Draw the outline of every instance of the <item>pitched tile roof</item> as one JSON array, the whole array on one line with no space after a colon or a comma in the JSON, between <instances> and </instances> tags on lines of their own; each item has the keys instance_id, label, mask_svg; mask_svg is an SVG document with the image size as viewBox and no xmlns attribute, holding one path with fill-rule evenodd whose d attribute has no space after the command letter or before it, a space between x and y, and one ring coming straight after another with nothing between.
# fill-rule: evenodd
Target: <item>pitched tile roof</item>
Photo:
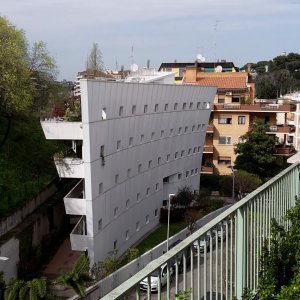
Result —
<instances>
[{"instance_id":1,"label":"pitched tile roof","mask_svg":"<svg viewBox=\"0 0 300 300\"><path fill-rule=\"evenodd\" d=\"M206 86L217 86L219 90L220 89L245 89L247 88L246 83L246 81L245 77L223 77L219 76L221 77L203 77L199 78L195 84L197 85Z\"/></svg>"}]
</instances>

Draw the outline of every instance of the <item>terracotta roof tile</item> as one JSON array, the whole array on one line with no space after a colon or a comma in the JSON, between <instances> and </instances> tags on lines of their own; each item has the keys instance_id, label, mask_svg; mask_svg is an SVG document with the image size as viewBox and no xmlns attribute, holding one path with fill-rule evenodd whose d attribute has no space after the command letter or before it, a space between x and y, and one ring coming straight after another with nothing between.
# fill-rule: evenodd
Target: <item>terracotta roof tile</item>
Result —
<instances>
[{"instance_id":1,"label":"terracotta roof tile","mask_svg":"<svg viewBox=\"0 0 300 300\"><path fill-rule=\"evenodd\" d=\"M247 88L246 83L246 81L244 77L203 77L198 79L198 81L194 84L204 86L217 86L219 90L220 89L245 89Z\"/></svg>"}]
</instances>

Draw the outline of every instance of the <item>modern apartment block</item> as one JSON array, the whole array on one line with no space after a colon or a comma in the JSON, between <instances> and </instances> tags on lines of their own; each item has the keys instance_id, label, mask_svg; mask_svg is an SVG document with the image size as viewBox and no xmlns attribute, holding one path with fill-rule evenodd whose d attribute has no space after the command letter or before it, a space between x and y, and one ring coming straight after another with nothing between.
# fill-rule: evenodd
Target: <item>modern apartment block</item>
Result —
<instances>
[{"instance_id":1,"label":"modern apartment block","mask_svg":"<svg viewBox=\"0 0 300 300\"><path fill-rule=\"evenodd\" d=\"M69 141L71 150L65 157L57 157L55 163L60 177L79 178L78 184L64 197L65 211L76 223L70 235L72 250L86 251L92 263L104 259L110 251L116 249L120 255L159 224L160 209L165 201L182 186L189 186L196 192L199 186L199 174L206 131L216 87L205 87L193 85L183 85L132 83L91 79L80 79L81 109L81 120L77 122L68 122L63 119L48 119L41 122L46 138L58 140Z\"/></svg>"}]
</instances>

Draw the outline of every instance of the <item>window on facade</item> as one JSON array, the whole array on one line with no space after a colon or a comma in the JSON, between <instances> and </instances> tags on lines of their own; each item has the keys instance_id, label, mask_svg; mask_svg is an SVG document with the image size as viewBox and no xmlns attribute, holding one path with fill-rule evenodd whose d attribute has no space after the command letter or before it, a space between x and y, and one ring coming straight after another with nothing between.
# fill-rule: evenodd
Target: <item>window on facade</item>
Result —
<instances>
[{"instance_id":1,"label":"window on facade","mask_svg":"<svg viewBox=\"0 0 300 300\"><path fill-rule=\"evenodd\" d=\"M151 135L151 140L153 140L155 135L155 132L152 132Z\"/></svg>"},{"instance_id":2,"label":"window on facade","mask_svg":"<svg viewBox=\"0 0 300 300\"><path fill-rule=\"evenodd\" d=\"M164 134L164 130L161 130L160 138L161 137L162 138Z\"/></svg>"},{"instance_id":3,"label":"window on facade","mask_svg":"<svg viewBox=\"0 0 300 300\"><path fill-rule=\"evenodd\" d=\"M192 109L193 107L193 102L190 102L189 105L189 109Z\"/></svg>"},{"instance_id":4,"label":"window on facade","mask_svg":"<svg viewBox=\"0 0 300 300\"><path fill-rule=\"evenodd\" d=\"M157 112L158 110L158 104L155 104L154 111Z\"/></svg>"},{"instance_id":5,"label":"window on facade","mask_svg":"<svg viewBox=\"0 0 300 300\"><path fill-rule=\"evenodd\" d=\"M139 231L140 229L140 225L139 221L137 222L136 223L136 231Z\"/></svg>"},{"instance_id":6,"label":"window on facade","mask_svg":"<svg viewBox=\"0 0 300 300\"><path fill-rule=\"evenodd\" d=\"M116 250L117 248L117 240L114 241L113 249Z\"/></svg>"},{"instance_id":7,"label":"window on facade","mask_svg":"<svg viewBox=\"0 0 300 300\"><path fill-rule=\"evenodd\" d=\"M183 103L182 108L184 111L186 108L186 103Z\"/></svg>"},{"instance_id":8,"label":"window on facade","mask_svg":"<svg viewBox=\"0 0 300 300\"><path fill-rule=\"evenodd\" d=\"M125 239L128 240L129 238L129 230L127 230L125 234Z\"/></svg>"},{"instance_id":9,"label":"window on facade","mask_svg":"<svg viewBox=\"0 0 300 300\"><path fill-rule=\"evenodd\" d=\"M230 145L231 143L231 137L225 136L220 136L219 139L219 144L222 145Z\"/></svg>"},{"instance_id":10,"label":"window on facade","mask_svg":"<svg viewBox=\"0 0 300 300\"><path fill-rule=\"evenodd\" d=\"M198 146L198 152L200 152L201 148L201 146Z\"/></svg>"},{"instance_id":11,"label":"window on facade","mask_svg":"<svg viewBox=\"0 0 300 300\"><path fill-rule=\"evenodd\" d=\"M205 124L202 124L201 126L201 130L204 131L205 128Z\"/></svg>"},{"instance_id":12,"label":"window on facade","mask_svg":"<svg viewBox=\"0 0 300 300\"><path fill-rule=\"evenodd\" d=\"M164 107L164 110L167 111L168 111L168 104L166 103Z\"/></svg>"},{"instance_id":13,"label":"window on facade","mask_svg":"<svg viewBox=\"0 0 300 300\"><path fill-rule=\"evenodd\" d=\"M170 129L170 137L173 133L173 129Z\"/></svg>"},{"instance_id":14,"label":"window on facade","mask_svg":"<svg viewBox=\"0 0 300 300\"><path fill-rule=\"evenodd\" d=\"M131 111L133 115L136 114L136 105L133 105L132 107L132 111Z\"/></svg>"},{"instance_id":15,"label":"window on facade","mask_svg":"<svg viewBox=\"0 0 300 300\"><path fill-rule=\"evenodd\" d=\"M117 150L120 150L121 146L121 141L119 139L117 142Z\"/></svg>"},{"instance_id":16,"label":"window on facade","mask_svg":"<svg viewBox=\"0 0 300 300\"><path fill-rule=\"evenodd\" d=\"M186 171L186 177L190 176L189 175L189 171Z\"/></svg>"},{"instance_id":17,"label":"window on facade","mask_svg":"<svg viewBox=\"0 0 300 300\"><path fill-rule=\"evenodd\" d=\"M131 171L130 167L127 171L127 177L130 177L131 173Z\"/></svg>"},{"instance_id":18,"label":"window on facade","mask_svg":"<svg viewBox=\"0 0 300 300\"><path fill-rule=\"evenodd\" d=\"M98 230L101 230L102 228L102 219L98 220Z\"/></svg>"},{"instance_id":19,"label":"window on facade","mask_svg":"<svg viewBox=\"0 0 300 300\"><path fill-rule=\"evenodd\" d=\"M190 147L188 150L188 155L190 155L192 151L192 149Z\"/></svg>"},{"instance_id":20,"label":"window on facade","mask_svg":"<svg viewBox=\"0 0 300 300\"><path fill-rule=\"evenodd\" d=\"M193 176L194 172L193 168L191 171L191 176Z\"/></svg>"},{"instance_id":21,"label":"window on facade","mask_svg":"<svg viewBox=\"0 0 300 300\"><path fill-rule=\"evenodd\" d=\"M144 105L144 113L147 113L148 107L148 105Z\"/></svg>"},{"instance_id":22,"label":"window on facade","mask_svg":"<svg viewBox=\"0 0 300 300\"><path fill-rule=\"evenodd\" d=\"M177 153L176 151L174 156L176 160L178 157L178 152Z\"/></svg>"},{"instance_id":23,"label":"window on facade","mask_svg":"<svg viewBox=\"0 0 300 300\"><path fill-rule=\"evenodd\" d=\"M130 204L130 200L128 199L127 199L125 204L126 208L127 209L128 209Z\"/></svg>"},{"instance_id":24,"label":"window on facade","mask_svg":"<svg viewBox=\"0 0 300 300\"><path fill-rule=\"evenodd\" d=\"M193 125L192 127L192 131L193 133L195 129L195 125Z\"/></svg>"},{"instance_id":25,"label":"window on facade","mask_svg":"<svg viewBox=\"0 0 300 300\"><path fill-rule=\"evenodd\" d=\"M232 97L232 103L239 103L240 102L240 98L238 97Z\"/></svg>"},{"instance_id":26,"label":"window on facade","mask_svg":"<svg viewBox=\"0 0 300 300\"><path fill-rule=\"evenodd\" d=\"M114 217L116 218L118 215L118 207L115 207L114 212Z\"/></svg>"},{"instance_id":27,"label":"window on facade","mask_svg":"<svg viewBox=\"0 0 300 300\"><path fill-rule=\"evenodd\" d=\"M146 215L146 224L150 223L149 222L149 215Z\"/></svg>"},{"instance_id":28,"label":"window on facade","mask_svg":"<svg viewBox=\"0 0 300 300\"><path fill-rule=\"evenodd\" d=\"M201 125L199 123L197 126L197 131L200 131L201 127Z\"/></svg>"},{"instance_id":29,"label":"window on facade","mask_svg":"<svg viewBox=\"0 0 300 300\"><path fill-rule=\"evenodd\" d=\"M106 108L102 108L101 116L102 120L106 120L107 116L106 112Z\"/></svg>"},{"instance_id":30,"label":"window on facade","mask_svg":"<svg viewBox=\"0 0 300 300\"><path fill-rule=\"evenodd\" d=\"M183 128L179 127L178 130L178 134L181 134L181 129Z\"/></svg>"},{"instance_id":31,"label":"window on facade","mask_svg":"<svg viewBox=\"0 0 300 300\"><path fill-rule=\"evenodd\" d=\"M159 183L156 183L155 189L158 190L159 188Z\"/></svg>"},{"instance_id":32,"label":"window on facade","mask_svg":"<svg viewBox=\"0 0 300 300\"><path fill-rule=\"evenodd\" d=\"M196 168L195 171L195 176L198 172L198 168Z\"/></svg>"},{"instance_id":33,"label":"window on facade","mask_svg":"<svg viewBox=\"0 0 300 300\"><path fill-rule=\"evenodd\" d=\"M174 110L177 110L178 106L178 103L174 103Z\"/></svg>"},{"instance_id":34,"label":"window on facade","mask_svg":"<svg viewBox=\"0 0 300 300\"><path fill-rule=\"evenodd\" d=\"M137 193L137 197L135 198L137 198L137 202L140 201L140 193Z\"/></svg>"},{"instance_id":35,"label":"window on facade","mask_svg":"<svg viewBox=\"0 0 300 300\"><path fill-rule=\"evenodd\" d=\"M158 211L159 210L155 209L154 214L155 217L159 216L158 215Z\"/></svg>"},{"instance_id":36,"label":"window on facade","mask_svg":"<svg viewBox=\"0 0 300 300\"><path fill-rule=\"evenodd\" d=\"M140 173L142 169L142 164L139 164L138 167L138 173Z\"/></svg>"},{"instance_id":37,"label":"window on facade","mask_svg":"<svg viewBox=\"0 0 300 300\"><path fill-rule=\"evenodd\" d=\"M207 102L203 102L202 105L202 109L206 109L207 107Z\"/></svg>"},{"instance_id":38,"label":"window on facade","mask_svg":"<svg viewBox=\"0 0 300 300\"><path fill-rule=\"evenodd\" d=\"M104 145L101 145L100 150L100 156L101 158L104 157Z\"/></svg>"},{"instance_id":39,"label":"window on facade","mask_svg":"<svg viewBox=\"0 0 300 300\"><path fill-rule=\"evenodd\" d=\"M238 116L238 124L243 125L245 124L245 118L246 120L245 116Z\"/></svg>"},{"instance_id":40,"label":"window on facade","mask_svg":"<svg viewBox=\"0 0 300 300\"><path fill-rule=\"evenodd\" d=\"M232 116L230 115L220 115L218 119L218 123L221 124L232 124Z\"/></svg>"},{"instance_id":41,"label":"window on facade","mask_svg":"<svg viewBox=\"0 0 300 300\"><path fill-rule=\"evenodd\" d=\"M151 168L152 166L152 160L149 160L148 163L148 168Z\"/></svg>"},{"instance_id":42,"label":"window on facade","mask_svg":"<svg viewBox=\"0 0 300 300\"><path fill-rule=\"evenodd\" d=\"M115 183L118 183L119 178L119 174L116 174L115 177Z\"/></svg>"},{"instance_id":43,"label":"window on facade","mask_svg":"<svg viewBox=\"0 0 300 300\"><path fill-rule=\"evenodd\" d=\"M219 96L218 99L218 103L220 104L224 104L225 102L225 97L223 96Z\"/></svg>"},{"instance_id":44,"label":"window on facade","mask_svg":"<svg viewBox=\"0 0 300 300\"><path fill-rule=\"evenodd\" d=\"M184 152L186 151L182 150L181 153L181 157L185 156L184 155Z\"/></svg>"},{"instance_id":45,"label":"window on facade","mask_svg":"<svg viewBox=\"0 0 300 300\"><path fill-rule=\"evenodd\" d=\"M238 137L238 143L244 143L244 139L242 137Z\"/></svg>"},{"instance_id":46,"label":"window on facade","mask_svg":"<svg viewBox=\"0 0 300 300\"><path fill-rule=\"evenodd\" d=\"M144 134L141 134L141 138L140 140L141 144L144 140Z\"/></svg>"},{"instance_id":47,"label":"window on facade","mask_svg":"<svg viewBox=\"0 0 300 300\"><path fill-rule=\"evenodd\" d=\"M161 157L158 157L158 166L161 162Z\"/></svg>"},{"instance_id":48,"label":"window on facade","mask_svg":"<svg viewBox=\"0 0 300 300\"><path fill-rule=\"evenodd\" d=\"M197 102L197 109L200 109L200 102Z\"/></svg>"},{"instance_id":49,"label":"window on facade","mask_svg":"<svg viewBox=\"0 0 300 300\"><path fill-rule=\"evenodd\" d=\"M148 187L146 191L146 195L149 195L150 191L150 187Z\"/></svg>"},{"instance_id":50,"label":"window on facade","mask_svg":"<svg viewBox=\"0 0 300 300\"><path fill-rule=\"evenodd\" d=\"M99 193L100 195L103 191L103 183L100 183L99 186Z\"/></svg>"},{"instance_id":51,"label":"window on facade","mask_svg":"<svg viewBox=\"0 0 300 300\"><path fill-rule=\"evenodd\" d=\"M188 130L188 126L185 126L185 129L184 131L186 134Z\"/></svg>"},{"instance_id":52,"label":"window on facade","mask_svg":"<svg viewBox=\"0 0 300 300\"><path fill-rule=\"evenodd\" d=\"M170 159L170 154L167 154L166 161L168 162Z\"/></svg>"},{"instance_id":53,"label":"window on facade","mask_svg":"<svg viewBox=\"0 0 300 300\"><path fill-rule=\"evenodd\" d=\"M231 158L229 157L219 157L218 160L218 165L224 165L228 166L231 165Z\"/></svg>"},{"instance_id":54,"label":"window on facade","mask_svg":"<svg viewBox=\"0 0 300 300\"><path fill-rule=\"evenodd\" d=\"M129 140L129 146L133 146L133 137L130 137Z\"/></svg>"},{"instance_id":55,"label":"window on facade","mask_svg":"<svg viewBox=\"0 0 300 300\"><path fill-rule=\"evenodd\" d=\"M119 116L122 116L123 114L123 106L120 106L119 109Z\"/></svg>"},{"instance_id":56,"label":"window on facade","mask_svg":"<svg viewBox=\"0 0 300 300\"><path fill-rule=\"evenodd\" d=\"M193 152L194 153L198 152L197 151L197 147L194 147Z\"/></svg>"},{"instance_id":57,"label":"window on facade","mask_svg":"<svg viewBox=\"0 0 300 300\"><path fill-rule=\"evenodd\" d=\"M178 175L178 180L181 180L182 174L180 172Z\"/></svg>"}]
</instances>

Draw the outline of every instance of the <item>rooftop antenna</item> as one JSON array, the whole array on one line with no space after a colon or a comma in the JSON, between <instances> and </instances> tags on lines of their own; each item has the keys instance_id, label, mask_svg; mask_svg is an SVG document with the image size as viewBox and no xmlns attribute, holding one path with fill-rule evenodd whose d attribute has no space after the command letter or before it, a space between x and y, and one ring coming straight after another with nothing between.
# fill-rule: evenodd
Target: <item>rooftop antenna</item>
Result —
<instances>
[{"instance_id":1,"label":"rooftop antenna","mask_svg":"<svg viewBox=\"0 0 300 300\"><path fill-rule=\"evenodd\" d=\"M221 22L218 20L216 20L213 26L214 34L214 60L217 61L217 53L216 55L217 51L217 38L216 36L218 24Z\"/></svg>"},{"instance_id":2,"label":"rooftop antenna","mask_svg":"<svg viewBox=\"0 0 300 300\"><path fill-rule=\"evenodd\" d=\"M129 57L131 60L131 65L135 64L134 63L134 49L132 44L131 51L131 56Z\"/></svg>"},{"instance_id":3,"label":"rooftop antenna","mask_svg":"<svg viewBox=\"0 0 300 300\"><path fill-rule=\"evenodd\" d=\"M118 62L116 57L116 63L115 70L118 71Z\"/></svg>"}]
</instances>

